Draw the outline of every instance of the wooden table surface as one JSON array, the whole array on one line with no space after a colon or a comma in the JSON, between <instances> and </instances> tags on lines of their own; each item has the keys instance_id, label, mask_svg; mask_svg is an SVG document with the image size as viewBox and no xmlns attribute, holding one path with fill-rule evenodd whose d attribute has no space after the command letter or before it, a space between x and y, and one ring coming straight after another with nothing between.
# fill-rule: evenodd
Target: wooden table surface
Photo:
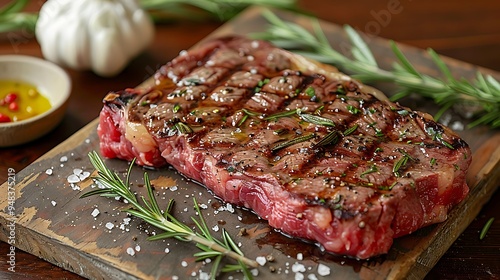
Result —
<instances>
[{"instance_id":1,"label":"wooden table surface","mask_svg":"<svg viewBox=\"0 0 500 280\"><path fill-rule=\"evenodd\" d=\"M493 0L485 0L478 4L463 0L455 1L405 0L371 1L367 0L351 1L322 1L299 1L299 7L325 20L339 24L349 24L361 31L421 48L431 47L441 54L481 66L500 71L500 2ZM8 148L0 148L0 183L7 180L9 167L19 171L77 131L98 116L103 96L109 91L136 86L152 75L157 68L177 55L179 51L188 48L220 26L220 21L198 23L186 21L157 25L154 43L144 52L130 63L123 73L113 78L102 78L90 72L81 72L67 69L73 81L73 88L66 116L60 125L48 135L23 146ZM500 279L500 202L500 191L497 191L478 216L462 234L429 274L427 279ZM16 249L16 273L8 272L7 255L10 246L0 241L0 279L80 279L81 277L21 251ZM32 33L24 32L0 34L0 55L9 54L20 54L42 57L40 48ZM479 232L490 217L496 218L485 239L479 241ZM29 10L38 10L42 1L32 1Z\"/></svg>"}]
</instances>

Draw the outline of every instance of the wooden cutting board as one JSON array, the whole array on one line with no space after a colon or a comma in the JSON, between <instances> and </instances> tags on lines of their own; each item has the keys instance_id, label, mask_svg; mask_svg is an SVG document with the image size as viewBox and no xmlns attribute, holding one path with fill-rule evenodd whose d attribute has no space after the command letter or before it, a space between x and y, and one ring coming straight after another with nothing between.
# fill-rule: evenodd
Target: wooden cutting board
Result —
<instances>
[{"instance_id":1,"label":"wooden cutting board","mask_svg":"<svg viewBox=\"0 0 500 280\"><path fill-rule=\"evenodd\" d=\"M92 182L89 178L73 184L69 183L68 177L74 173L94 172L86 154L99 148L96 129L97 120L92 122L61 144L16 175L15 196L15 216L9 215L9 197L0 196L0 239L6 242L15 233L15 246L59 266L91 279L174 279L197 279L210 270L210 264L194 261L193 254L198 251L192 244L182 243L175 240L147 241L147 236L158 232L135 218L130 219L120 210L128 205L116 200L99 197L80 199L80 195L91 188ZM471 190L468 198L452 210L446 222L422 229L409 236L397 239L387 255L367 261L360 261L324 253L317 246L283 236L270 228L267 223L248 211L231 206L215 198L203 187L188 181L171 169L151 170L133 167L131 179L134 189L140 193L144 190L142 180L143 172L149 173L160 203L164 207L170 198L176 199L175 216L186 222L194 213L192 198L207 206L202 212L214 235L219 238L222 226L233 236L247 256L254 259L259 256L272 255L276 260L258 269L258 279L289 279L294 277L296 268L305 267L304 277L313 273L320 279L422 279L432 267L474 218L496 189L500 178L500 132L481 127L457 132L472 146L473 160L467 178ZM234 33L241 34L264 30L265 24L259 8L251 8L209 37ZM421 72L438 76L438 72L424 51L401 45L402 50ZM370 46L382 67L388 67L394 59L387 40L369 37ZM472 78L477 68L471 65L451 59L445 59L455 75ZM347 40L340 26L328 23L321 23L328 37L336 47ZM429 101L414 99L404 100L404 105L432 113L436 111ZM124 175L128 166L126 162L115 160L106 160L107 164L119 174ZM280 13L284 18L309 26L305 18L292 14ZM330 267L330 274L324 278L317 271L320 264ZM390 95L394 90L391 85L375 85ZM231 278L242 279L242 274L220 274L221 279ZM8 193L10 187L7 182L0 187L0 194ZM484 69L479 69L484 73L500 78L500 74ZM243 227L249 233L243 236L237 235ZM450 123L455 123L458 117L452 115ZM15 225L15 232L11 232L11 220Z\"/></svg>"}]
</instances>

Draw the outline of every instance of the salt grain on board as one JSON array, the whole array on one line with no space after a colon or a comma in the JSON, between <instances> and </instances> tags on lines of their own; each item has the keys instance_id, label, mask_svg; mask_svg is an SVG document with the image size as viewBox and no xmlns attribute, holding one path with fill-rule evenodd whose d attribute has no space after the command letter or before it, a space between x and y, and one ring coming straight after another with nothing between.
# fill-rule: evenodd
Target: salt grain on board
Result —
<instances>
[{"instance_id":1,"label":"salt grain on board","mask_svg":"<svg viewBox=\"0 0 500 280\"><path fill-rule=\"evenodd\" d=\"M256 261L260 266L264 266L266 263L266 258L263 256L258 256L257 258L256 256Z\"/></svg>"},{"instance_id":2,"label":"salt grain on board","mask_svg":"<svg viewBox=\"0 0 500 280\"><path fill-rule=\"evenodd\" d=\"M129 256L134 256L135 254L135 252L133 248L131 247L130 247L126 249L127 254L131 255Z\"/></svg>"},{"instance_id":3,"label":"salt grain on board","mask_svg":"<svg viewBox=\"0 0 500 280\"><path fill-rule=\"evenodd\" d=\"M314 274L309 274L307 277L308 280L318 280L317 276Z\"/></svg>"},{"instance_id":4,"label":"salt grain on board","mask_svg":"<svg viewBox=\"0 0 500 280\"><path fill-rule=\"evenodd\" d=\"M114 228L114 224L110 222L107 222L105 226L106 228L110 230Z\"/></svg>"},{"instance_id":5,"label":"salt grain on board","mask_svg":"<svg viewBox=\"0 0 500 280\"><path fill-rule=\"evenodd\" d=\"M100 213L100 212L97 208L93 210L91 214L95 219Z\"/></svg>"},{"instance_id":6,"label":"salt grain on board","mask_svg":"<svg viewBox=\"0 0 500 280\"><path fill-rule=\"evenodd\" d=\"M298 263L294 263L292 266L292 271L296 273L297 272L305 272L306 270L305 266L302 264Z\"/></svg>"},{"instance_id":7,"label":"salt grain on board","mask_svg":"<svg viewBox=\"0 0 500 280\"><path fill-rule=\"evenodd\" d=\"M52 206L56 206L57 203L53 200L51 202Z\"/></svg>"},{"instance_id":8,"label":"salt grain on board","mask_svg":"<svg viewBox=\"0 0 500 280\"><path fill-rule=\"evenodd\" d=\"M68 183L72 184L80 182L80 178L76 175L74 174L72 174L68 176L67 179Z\"/></svg>"},{"instance_id":9,"label":"salt grain on board","mask_svg":"<svg viewBox=\"0 0 500 280\"><path fill-rule=\"evenodd\" d=\"M296 258L298 259L296 260L300 260L298 261L303 260L303 254L302 253L298 253Z\"/></svg>"},{"instance_id":10,"label":"salt grain on board","mask_svg":"<svg viewBox=\"0 0 500 280\"><path fill-rule=\"evenodd\" d=\"M303 274L299 272L298 272L296 273L295 274L295 278L293 279L298 280L304 280L305 278Z\"/></svg>"},{"instance_id":11,"label":"salt grain on board","mask_svg":"<svg viewBox=\"0 0 500 280\"><path fill-rule=\"evenodd\" d=\"M210 278L209 274L205 272L200 271L199 275L199 279L202 280L209 280Z\"/></svg>"},{"instance_id":12,"label":"salt grain on board","mask_svg":"<svg viewBox=\"0 0 500 280\"><path fill-rule=\"evenodd\" d=\"M325 265L320 263L318 266L318 267L317 271L320 276L325 276L330 275L330 267L329 267Z\"/></svg>"},{"instance_id":13,"label":"salt grain on board","mask_svg":"<svg viewBox=\"0 0 500 280\"><path fill-rule=\"evenodd\" d=\"M90 172L86 171L82 172L82 173L78 175L81 182L82 181L83 181L89 177L90 177Z\"/></svg>"},{"instance_id":14,"label":"salt grain on board","mask_svg":"<svg viewBox=\"0 0 500 280\"><path fill-rule=\"evenodd\" d=\"M228 204L230 203L226 204L226 210L231 213L234 213L235 211L232 205L233 204Z\"/></svg>"},{"instance_id":15,"label":"salt grain on board","mask_svg":"<svg viewBox=\"0 0 500 280\"><path fill-rule=\"evenodd\" d=\"M51 175L53 174L53 170L50 168L46 170L45 173L50 176Z\"/></svg>"}]
</instances>

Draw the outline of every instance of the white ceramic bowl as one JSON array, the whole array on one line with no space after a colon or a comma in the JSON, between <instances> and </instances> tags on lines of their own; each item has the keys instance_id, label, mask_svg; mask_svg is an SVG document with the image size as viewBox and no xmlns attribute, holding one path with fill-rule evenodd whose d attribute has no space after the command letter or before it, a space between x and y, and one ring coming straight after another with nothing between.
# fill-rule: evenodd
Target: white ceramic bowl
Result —
<instances>
[{"instance_id":1,"label":"white ceramic bowl","mask_svg":"<svg viewBox=\"0 0 500 280\"><path fill-rule=\"evenodd\" d=\"M64 116L71 91L71 80L67 73L58 66L41 58L19 55L0 55L0 80L18 80L33 84L44 96L48 98L51 104L51 108L47 111L31 118L16 122L0 123L0 147L5 147L18 145L29 142L38 138L49 132L57 126Z\"/></svg>"}]
</instances>

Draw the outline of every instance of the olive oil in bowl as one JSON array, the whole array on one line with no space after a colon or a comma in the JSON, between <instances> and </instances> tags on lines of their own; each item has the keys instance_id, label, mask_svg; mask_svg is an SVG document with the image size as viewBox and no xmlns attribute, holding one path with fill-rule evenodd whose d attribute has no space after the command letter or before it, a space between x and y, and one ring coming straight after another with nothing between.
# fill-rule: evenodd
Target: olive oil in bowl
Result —
<instances>
[{"instance_id":1,"label":"olive oil in bowl","mask_svg":"<svg viewBox=\"0 0 500 280\"><path fill-rule=\"evenodd\" d=\"M50 101L42 94L38 90L34 85L26 82L14 80L0 80L0 123L13 122L21 121L33 117L49 110L51 107Z\"/></svg>"}]
</instances>

